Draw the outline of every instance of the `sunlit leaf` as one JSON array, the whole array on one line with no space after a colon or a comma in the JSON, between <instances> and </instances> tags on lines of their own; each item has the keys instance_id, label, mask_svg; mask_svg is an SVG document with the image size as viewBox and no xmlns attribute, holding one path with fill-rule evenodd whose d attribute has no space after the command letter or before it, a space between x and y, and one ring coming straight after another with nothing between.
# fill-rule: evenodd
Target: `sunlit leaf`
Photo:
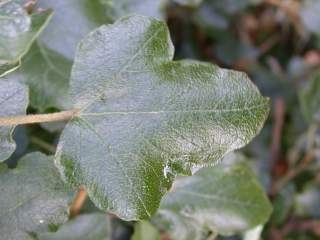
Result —
<instances>
[{"instance_id":1,"label":"sunlit leaf","mask_svg":"<svg viewBox=\"0 0 320 240\"><path fill-rule=\"evenodd\" d=\"M258 90L243 73L221 69L214 65L195 61L172 61L173 48L165 22L141 16L132 16L121 19L114 24L101 27L87 36L80 44L76 56L71 76L70 93L75 108L81 112L71 120L62 133L56 156L56 162L64 179L72 185L84 185L94 203L103 210L108 210L127 220L148 218L157 210L161 198L170 186L175 174L180 173L187 173L194 167L216 164L226 153L246 145L260 130L267 116L269 109L269 100L261 96Z\"/></svg>"}]
</instances>

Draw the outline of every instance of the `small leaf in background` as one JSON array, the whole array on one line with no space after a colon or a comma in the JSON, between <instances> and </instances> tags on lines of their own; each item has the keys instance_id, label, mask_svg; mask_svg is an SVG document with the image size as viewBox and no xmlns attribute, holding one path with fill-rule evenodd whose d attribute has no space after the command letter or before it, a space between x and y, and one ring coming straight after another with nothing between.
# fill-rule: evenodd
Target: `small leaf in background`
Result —
<instances>
[{"instance_id":1,"label":"small leaf in background","mask_svg":"<svg viewBox=\"0 0 320 240\"><path fill-rule=\"evenodd\" d=\"M79 45L71 76L71 97L74 103L74 108L80 110L79 116L70 121L62 133L56 156L56 162L64 179L72 185L83 185L94 203L101 209L113 212L125 220L131 220L148 218L157 210L161 198L170 186L174 176L179 173L184 175L193 167L216 164L226 153L246 145L260 130L269 112L269 100L261 96L258 90L243 73L221 69L214 65L195 61L172 61L173 49L168 30L164 22L141 16L132 16L121 19L114 24L101 27L87 36Z\"/></svg>"},{"instance_id":2,"label":"small leaf in background","mask_svg":"<svg viewBox=\"0 0 320 240\"><path fill-rule=\"evenodd\" d=\"M18 63L21 59L28 51L32 44L39 35L50 19L53 12L50 10L38 13L34 13L29 16L23 7L13 1L0 1L0 71L1 69L0 76L3 75L10 70L9 67L16 68Z\"/></svg>"},{"instance_id":3,"label":"small leaf in background","mask_svg":"<svg viewBox=\"0 0 320 240\"><path fill-rule=\"evenodd\" d=\"M29 86L30 90L30 106L36 109L40 112L45 112L46 109L53 108L66 109L68 105L67 97L69 84L69 78L72 62L62 56L40 44L36 43L31 48L29 52L22 60L21 67L16 71L8 75L10 77L14 77L13 76Z\"/></svg>"},{"instance_id":4,"label":"small leaf in background","mask_svg":"<svg viewBox=\"0 0 320 240\"><path fill-rule=\"evenodd\" d=\"M132 237L132 240L160 240L160 234L159 232L150 222L146 221L139 221L135 226L134 233Z\"/></svg>"},{"instance_id":5,"label":"small leaf in background","mask_svg":"<svg viewBox=\"0 0 320 240\"><path fill-rule=\"evenodd\" d=\"M26 109L28 104L28 91L27 87L23 84L13 81L15 79L5 79L7 80L0 79L0 117L20 115L24 115L26 113ZM0 126L0 162L5 160L15 151L16 145L12 138L12 134L15 126Z\"/></svg>"},{"instance_id":6,"label":"small leaf in background","mask_svg":"<svg viewBox=\"0 0 320 240\"><path fill-rule=\"evenodd\" d=\"M163 199L159 211L159 217L166 222L172 235L173 239L185 240L202 239L201 236L210 231L218 233L222 235L230 235L248 230L267 222L271 213L271 205L268 199L253 173L246 163L237 161L232 163L226 163L212 167L204 168L195 173L193 177L184 177L177 179L169 193Z\"/></svg>"},{"instance_id":7,"label":"small leaf in background","mask_svg":"<svg viewBox=\"0 0 320 240\"><path fill-rule=\"evenodd\" d=\"M30 232L46 231L49 224L60 224L66 221L68 217L68 207L73 197L61 180L59 174L54 165L52 157L48 157L40 153L31 153L20 159L18 166L14 169L7 169L5 164L0 164L0 189L1 193L0 204L0 225L1 239L12 240L21 240L30 239Z\"/></svg>"},{"instance_id":8,"label":"small leaf in background","mask_svg":"<svg viewBox=\"0 0 320 240\"><path fill-rule=\"evenodd\" d=\"M42 0L37 3L37 7L54 9L55 13L50 22L44 31L39 40L41 44L59 54L72 61L74 57L74 53L77 45L84 36L94 29L103 24L107 23L103 7L99 0Z\"/></svg>"},{"instance_id":9,"label":"small leaf in background","mask_svg":"<svg viewBox=\"0 0 320 240\"><path fill-rule=\"evenodd\" d=\"M98 213L93 213L89 214L85 214L81 215L76 218L71 220L65 224L59 227L58 232L46 233L41 233L37 235L37 240L111 240L111 229L110 222L108 219L106 214Z\"/></svg>"},{"instance_id":10,"label":"small leaf in background","mask_svg":"<svg viewBox=\"0 0 320 240\"><path fill-rule=\"evenodd\" d=\"M318 71L312 78L312 79L308 81L304 89L300 91L300 103L302 111L307 120L311 122L320 122L320 71Z\"/></svg>"}]
</instances>

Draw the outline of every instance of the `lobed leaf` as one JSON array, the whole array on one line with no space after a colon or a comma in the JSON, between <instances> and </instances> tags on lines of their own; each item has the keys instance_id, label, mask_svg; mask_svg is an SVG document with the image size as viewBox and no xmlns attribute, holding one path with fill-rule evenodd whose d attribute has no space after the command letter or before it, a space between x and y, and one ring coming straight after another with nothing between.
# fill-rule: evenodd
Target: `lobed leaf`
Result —
<instances>
[{"instance_id":1,"label":"lobed leaf","mask_svg":"<svg viewBox=\"0 0 320 240\"><path fill-rule=\"evenodd\" d=\"M72 196L60 178L51 158L39 153L32 153L27 155L20 160L17 168L13 169L7 169L5 164L0 164L0 189L1 193L0 202L0 230L2 239L11 240L17 240L32 239L30 233L38 231L42 231L46 230L49 224L60 224L67 220L68 214L68 207L71 200Z\"/></svg>"},{"instance_id":2,"label":"lobed leaf","mask_svg":"<svg viewBox=\"0 0 320 240\"><path fill-rule=\"evenodd\" d=\"M70 95L76 109L80 111L79 115L69 122L62 134L56 155L56 163L64 179L73 186L84 185L94 203L103 210L108 210L127 220L148 218L157 210L161 198L170 186L175 175L190 173L191 168L215 164L228 152L246 145L261 129L269 110L269 100L261 96L258 90L243 73L221 69L211 64L194 61L172 61L174 53L168 30L164 22L143 16L132 16L121 19L114 24L101 27L87 36L81 43L78 48L71 76Z\"/></svg>"},{"instance_id":3,"label":"lobed leaf","mask_svg":"<svg viewBox=\"0 0 320 240\"><path fill-rule=\"evenodd\" d=\"M176 180L171 191L166 195L161 203L158 217L168 224L161 223L169 226L173 239L188 240L203 239L202 237L211 232L227 235L243 232L264 223L268 220L271 213L271 205L262 188L256 179L250 168L243 162L239 161L231 164L222 164L215 167L204 168L200 170L192 177L183 177ZM239 158L238 154L233 158Z\"/></svg>"},{"instance_id":4,"label":"lobed leaf","mask_svg":"<svg viewBox=\"0 0 320 240\"><path fill-rule=\"evenodd\" d=\"M12 116L17 115L23 115L26 113L26 109L28 104L28 90L26 86L11 79L5 80L0 80L0 117ZM0 162L5 160L10 157L10 155L15 151L16 145L12 138L12 134L15 126L0 126Z\"/></svg>"}]
</instances>

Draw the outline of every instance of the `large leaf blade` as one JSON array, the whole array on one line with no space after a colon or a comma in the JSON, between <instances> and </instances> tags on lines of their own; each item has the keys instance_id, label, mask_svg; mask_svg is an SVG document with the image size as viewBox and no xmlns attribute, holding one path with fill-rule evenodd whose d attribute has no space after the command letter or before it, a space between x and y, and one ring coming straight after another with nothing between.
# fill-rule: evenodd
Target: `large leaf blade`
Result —
<instances>
[{"instance_id":1,"label":"large leaf blade","mask_svg":"<svg viewBox=\"0 0 320 240\"><path fill-rule=\"evenodd\" d=\"M95 204L105 210L109 210L128 220L150 217L157 210L161 198L170 186L175 174L182 173L189 173L192 167L215 164L223 155L248 143L260 130L269 110L269 100L262 97L257 89L243 73L225 70L210 64L194 61L173 61L173 48L165 22L142 16L131 16L120 20L112 25L103 26L90 34L79 46L71 76L71 98L74 103L74 107L80 110L80 114L69 123L62 134L56 156L56 162L65 180L74 185L84 185Z\"/></svg>"}]
</instances>

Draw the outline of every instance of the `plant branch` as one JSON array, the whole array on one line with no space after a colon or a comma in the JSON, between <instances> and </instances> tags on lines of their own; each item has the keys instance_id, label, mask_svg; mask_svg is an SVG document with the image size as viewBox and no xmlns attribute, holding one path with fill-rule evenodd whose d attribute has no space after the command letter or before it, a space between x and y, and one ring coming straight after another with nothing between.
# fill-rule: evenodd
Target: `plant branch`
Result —
<instances>
[{"instance_id":1,"label":"plant branch","mask_svg":"<svg viewBox=\"0 0 320 240\"><path fill-rule=\"evenodd\" d=\"M30 115L20 116L4 117L0 118L0 126L10 126L28 124L38 123L49 122L61 121L70 120L74 117L78 115L79 111L77 110L67 110L69 111L56 112L58 113L42 114Z\"/></svg>"},{"instance_id":2,"label":"plant branch","mask_svg":"<svg viewBox=\"0 0 320 240\"><path fill-rule=\"evenodd\" d=\"M82 187L81 186L70 208L70 218L73 218L79 215L81 209L85 202L87 197L87 193L85 189Z\"/></svg>"}]
</instances>

